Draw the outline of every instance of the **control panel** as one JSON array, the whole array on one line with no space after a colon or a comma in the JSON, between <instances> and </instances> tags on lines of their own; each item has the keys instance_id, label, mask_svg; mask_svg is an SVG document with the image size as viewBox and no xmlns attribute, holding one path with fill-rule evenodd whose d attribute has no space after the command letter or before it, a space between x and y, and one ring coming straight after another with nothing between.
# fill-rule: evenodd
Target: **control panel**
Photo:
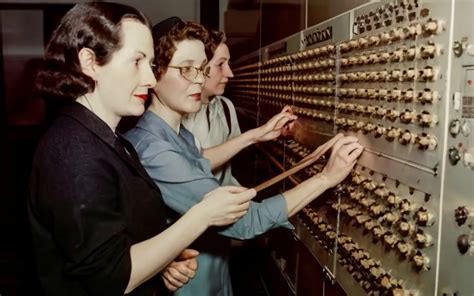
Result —
<instances>
[{"instance_id":1,"label":"control panel","mask_svg":"<svg viewBox=\"0 0 474 296\"><path fill-rule=\"evenodd\" d=\"M268 154L281 156L283 168L290 168L316 147L338 132L356 136L366 149L350 176L325 197L305 208L294 221L296 234L327 272L329 278L341 285L348 295L472 295L474 291L474 43L474 0L447 1L398 0L372 2L265 47L236 61L228 93L242 116L260 125L288 104L298 116L292 140L282 139L263 145ZM316 164L293 176L293 181L298 182L320 172L325 161Z\"/></svg>"}]
</instances>

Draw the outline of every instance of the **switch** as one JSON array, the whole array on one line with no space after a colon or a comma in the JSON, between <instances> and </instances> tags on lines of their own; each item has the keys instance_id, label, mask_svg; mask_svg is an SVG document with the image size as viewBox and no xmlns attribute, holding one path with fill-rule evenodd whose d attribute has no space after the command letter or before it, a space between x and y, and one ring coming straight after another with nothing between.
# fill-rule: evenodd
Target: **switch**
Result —
<instances>
[{"instance_id":1,"label":"switch","mask_svg":"<svg viewBox=\"0 0 474 296\"><path fill-rule=\"evenodd\" d=\"M474 169L474 147L470 147L472 148L468 148L465 152L464 150L463 157L463 162L465 166L471 169Z\"/></svg>"},{"instance_id":2,"label":"switch","mask_svg":"<svg viewBox=\"0 0 474 296\"><path fill-rule=\"evenodd\" d=\"M403 100L408 103L408 102L412 102L415 98L416 97L415 93L412 88L410 88L404 92L403 96Z\"/></svg>"},{"instance_id":3,"label":"switch","mask_svg":"<svg viewBox=\"0 0 474 296\"><path fill-rule=\"evenodd\" d=\"M402 71L398 69L396 69L391 72L391 79L389 80L394 81L400 81L402 77Z\"/></svg>"},{"instance_id":4,"label":"switch","mask_svg":"<svg viewBox=\"0 0 474 296\"><path fill-rule=\"evenodd\" d=\"M470 246L469 239L468 235L462 234L464 235L460 235L457 241L457 245L459 250L461 254L464 254L469 250Z\"/></svg>"},{"instance_id":5,"label":"switch","mask_svg":"<svg viewBox=\"0 0 474 296\"><path fill-rule=\"evenodd\" d=\"M461 126L461 134L466 137L468 137L470 135L471 131L471 129L467 121L464 121L462 125Z\"/></svg>"},{"instance_id":6,"label":"switch","mask_svg":"<svg viewBox=\"0 0 474 296\"><path fill-rule=\"evenodd\" d=\"M405 80L410 81L414 81L417 77L417 73L415 69L413 68L409 68L409 69L404 71ZM422 73L424 73L423 71Z\"/></svg>"},{"instance_id":7,"label":"switch","mask_svg":"<svg viewBox=\"0 0 474 296\"><path fill-rule=\"evenodd\" d=\"M402 62L404 59L405 54L406 50L407 49L401 48L400 48L391 53L390 62L394 63L398 62Z\"/></svg>"},{"instance_id":8,"label":"switch","mask_svg":"<svg viewBox=\"0 0 474 296\"><path fill-rule=\"evenodd\" d=\"M358 208L354 208L352 209L348 209L346 212L348 216L352 218L356 217L356 216L361 214L360 210L356 209Z\"/></svg>"},{"instance_id":9,"label":"switch","mask_svg":"<svg viewBox=\"0 0 474 296\"><path fill-rule=\"evenodd\" d=\"M411 61L415 59L415 56L416 58L419 51L419 49L417 47L413 46L409 48L408 47L406 54L406 56L407 60Z\"/></svg>"},{"instance_id":10,"label":"switch","mask_svg":"<svg viewBox=\"0 0 474 296\"><path fill-rule=\"evenodd\" d=\"M461 127L461 123L459 119L455 119L451 121L449 125L449 131L452 137L456 137L460 132Z\"/></svg>"},{"instance_id":11,"label":"switch","mask_svg":"<svg viewBox=\"0 0 474 296\"><path fill-rule=\"evenodd\" d=\"M404 236L408 236L412 234L414 230L414 226L404 218L402 218L399 222L398 226L399 228L399 232Z\"/></svg>"},{"instance_id":12,"label":"switch","mask_svg":"<svg viewBox=\"0 0 474 296\"><path fill-rule=\"evenodd\" d=\"M370 36L369 39L369 46L377 46L380 42L380 37L378 36ZM473 51L473 56L474 54L474 49Z\"/></svg>"},{"instance_id":13,"label":"switch","mask_svg":"<svg viewBox=\"0 0 474 296\"><path fill-rule=\"evenodd\" d=\"M369 55L369 63L375 64L379 63L380 59L379 55L378 55L374 53L373 53Z\"/></svg>"},{"instance_id":14,"label":"switch","mask_svg":"<svg viewBox=\"0 0 474 296\"><path fill-rule=\"evenodd\" d=\"M372 231L374 235L377 239L381 239L386 233L387 232L385 228L384 227L379 225L380 226L375 226Z\"/></svg>"},{"instance_id":15,"label":"switch","mask_svg":"<svg viewBox=\"0 0 474 296\"><path fill-rule=\"evenodd\" d=\"M399 214L395 212L388 212L379 219L383 222L387 222L390 225L397 222L400 218L400 214Z\"/></svg>"},{"instance_id":16,"label":"switch","mask_svg":"<svg viewBox=\"0 0 474 296\"><path fill-rule=\"evenodd\" d=\"M355 128L358 130L360 130L364 128L366 124L366 123L362 121L358 121L356 124Z\"/></svg>"},{"instance_id":17,"label":"switch","mask_svg":"<svg viewBox=\"0 0 474 296\"><path fill-rule=\"evenodd\" d=\"M386 210L387 210L385 206L382 204L373 204L369 209L373 216L378 217L384 214L385 214Z\"/></svg>"},{"instance_id":18,"label":"switch","mask_svg":"<svg viewBox=\"0 0 474 296\"><path fill-rule=\"evenodd\" d=\"M439 97L439 93L436 91L431 91L431 90L426 88L424 91L419 93L417 100L422 104L429 103L433 103L434 101L438 100Z\"/></svg>"},{"instance_id":19,"label":"switch","mask_svg":"<svg viewBox=\"0 0 474 296\"><path fill-rule=\"evenodd\" d=\"M430 261L428 257L419 251L417 251L415 255L414 257L413 255L413 260L415 264L415 265L419 270L426 271L430 269Z\"/></svg>"},{"instance_id":20,"label":"switch","mask_svg":"<svg viewBox=\"0 0 474 296\"><path fill-rule=\"evenodd\" d=\"M399 118L400 114L399 111L398 111L394 109L388 109L386 112L385 117L389 119L389 120L393 122L394 121L398 118Z\"/></svg>"},{"instance_id":21,"label":"switch","mask_svg":"<svg viewBox=\"0 0 474 296\"><path fill-rule=\"evenodd\" d=\"M419 77L424 80L428 80L430 81L435 80L437 71L433 68L429 66L428 66L421 70L420 69L420 73Z\"/></svg>"},{"instance_id":22,"label":"switch","mask_svg":"<svg viewBox=\"0 0 474 296\"><path fill-rule=\"evenodd\" d=\"M368 208L375 203L375 200L372 198L368 197L364 197L358 202L362 205L367 208Z\"/></svg>"},{"instance_id":23,"label":"switch","mask_svg":"<svg viewBox=\"0 0 474 296\"><path fill-rule=\"evenodd\" d=\"M435 223L433 214L428 212L424 207L420 207L415 213L414 216L414 218L418 225L423 226L431 226Z\"/></svg>"},{"instance_id":24,"label":"switch","mask_svg":"<svg viewBox=\"0 0 474 296\"><path fill-rule=\"evenodd\" d=\"M418 135L417 134L415 141L416 144L418 149L423 150L432 150L436 149L437 145L437 140L435 136L427 134L428 133L422 133Z\"/></svg>"},{"instance_id":25,"label":"switch","mask_svg":"<svg viewBox=\"0 0 474 296\"><path fill-rule=\"evenodd\" d=\"M354 191L356 192L351 192L350 194L350 198L355 201L359 201L363 196L364 198L364 194L361 192Z\"/></svg>"},{"instance_id":26,"label":"switch","mask_svg":"<svg viewBox=\"0 0 474 296\"><path fill-rule=\"evenodd\" d=\"M413 246L404 241L399 241L396 245L400 253L406 257L410 256L413 250Z\"/></svg>"},{"instance_id":27,"label":"switch","mask_svg":"<svg viewBox=\"0 0 474 296\"><path fill-rule=\"evenodd\" d=\"M388 245L393 248L397 243L398 243L399 239L396 234L395 234L391 232L387 232L383 237L384 238L384 242Z\"/></svg>"},{"instance_id":28,"label":"switch","mask_svg":"<svg viewBox=\"0 0 474 296\"><path fill-rule=\"evenodd\" d=\"M414 121L416 117L416 111L412 111L408 109L406 109L400 114L400 118L399 116L401 122L406 124L410 124L410 123L414 122Z\"/></svg>"},{"instance_id":29,"label":"switch","mask_svg":"<svg viewBox=\"0 0 474 296\"><path fill-rule=\"evenodd\" d=\"M378 138L385 134L386 130L386 128L382 125L380 124L379 123L373 132L375 138Z\"/></svg>"},{"instance_id":30,"label":"switch","mask_svg":"<svg viewBox=\"0 0 474 296\"><path fill-rule=\"evenodd\" d=\"M439 33L443 28L444 27L442 22L440 21L434 20L430 20L423 26L423 30L425 34L435 35Z\"/></svg>"},{"instance_id":31,"label":"switch","mask_svg":"<svg viewBox=\"0 0 474 296\"><path fill-rule=\"evenodd\" d=\"M366 48L368 45L369 41L365 38L359 38L358 41L358 48Z\"/></svg>"},{"instance_id":32,"label":"switch","mask_svg":"<svg viewBox=\"0 0 474 296\"><path fill-rule=\"evenodd\" d=\"M374 191L377 187L377 183L371 180L367 180L369 181L364 182L363 186L365 190L369 191L370 192Z\"/></svg>"},{"instance_id":33,"label":"switch","mask_svg":"<svg viewBox=\"0 0 474 296\"><path fill-rule=\"evenodd\" d=\"M378 196L380 198L385 199L390 193L390 191L386 188L384 184L379 184L377 189L374 192L374 194Z\"/></svg>"},{"instance_id":34,"label":"switch","mask_svg":"<svg viewBox=\"0 0 474 296\"><path fill-rule=\"evenodd\" d=\"M448 158L450 162L452 165L456 165L461 158L461 155L459 151L455 146L451 146L448 150Z\"/></svg>"},{"instance_id":35,"label":"switch","mask_svg":"<svg viewBox=\"0 0 474 296\"><path fill-rule=\"evenodd\" d=\"M408 214L413 210L415 206L407 199L404 199L400 201L399 206L400 211L402 215Z\"/></svg>"},{"instance_id":36,"label":"switch","mask_svg":"<svg viewBox=\"0 0 474 296\"><path fill-rule=\"evenodd\" d=\"M415 242L418 248L425 248L430 246L433 245L433 241L432 236L426 233L425 233L420 229L418 229L415 235Z\"/></svg>"},{"instance_id":37,"label":"switch","mask_svg":"<svg viewBox=\"0 0 474 296\"><path fill-rule=\"evenodd\" d=\"M387 198L387 203L388 201L389 205L393 206L397 206L400 202L401 198L394 194L395 193L390 193Z\"/></svg>"},{"instance_id":38,"label":"switch","mask_svg":"<svg viewBox=\"0 0 474 296\"><path fill-rule=\"evenodd\" d=\"M431 114L431 113L427 111L423 111L417 115L418 122L420 126L427 127L431 127L435 126L438 122L438 118L436 114Z\"/></svg>"},{"instance_id":39,"label":"switch","mask_svg":"<svg viewBox=\"0 0 474 296\"><path fill-rule=\"evenodd\" d=\"M373 131L376 127L375 125L369 122L369 123L366 124L364 128L364 132L367 133Z\"/></svg>"},{"instance_id":40,"label":"switch","mask_svg":"<svg viewBox=\"0 0 474 296\"><path fill-rule=\"evenodd\" d=\"M382 32L380 35L380 40L384 43L389 43L391 41L391 37L389 32Z\"/></svg>"}]
</instances>

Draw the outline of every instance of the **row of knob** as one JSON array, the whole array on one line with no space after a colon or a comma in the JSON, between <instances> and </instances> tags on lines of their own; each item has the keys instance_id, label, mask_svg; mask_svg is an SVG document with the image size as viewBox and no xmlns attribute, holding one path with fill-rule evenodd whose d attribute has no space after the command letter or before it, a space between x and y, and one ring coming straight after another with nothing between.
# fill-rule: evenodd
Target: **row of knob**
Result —
<instances>
[{"instance_id":1,"label":"row of knob","mask_svg":"<svg viewBox=\"0 0 474 296\"><path fill-rule=\"evenodd\" d=\"M408 222L404 217L414 212L413 217L417 225L426 226L430 226L434 224L434 216L423 207L417 207L415 203L411 202L405 198L403 199L387 188L384 183L379 183L355 170L351 174L351 180L345 184L345 189L348 195L347 196L350 200L354 201L368 209L373 216L378 217L382 217L382 221L386 221L390 224L397 222L403 222L401 227L406 235L411 234L414 227L408 227ZM311 151L296 141L292 140L285 144L285 148L301 158L301 159L308 155ZM377 200L369 196L372 195L388 205L377 203ZM393 211L395 207L399 210L399 214ZM422 241L426 243L431 239L427 238ZM424 244L424 247L429 246Z\"/></svg>"},{"instance_id":2,"label":"row of knob","mask_svg":"<svg viewBox=\"0 0 474 296\"><path fill-rule=\"evenodd\" d=\"M440 99L439 92L426 88L421 91L416 91L411 88L407 89L399 89L395 88L391 90L385 88L375 89L371 88L367 89L363 88L337 88L339 98L353 98L362 99L385 100L389 102L395 102L400 101L408 103L413 102L417 102L423 104L436 102ZM303 85L296 85L292 86L288 84L284 85L272 84L273 85L262 84L260 87L261 89L285 92L285 96L280 97L287 100L295 100L310 104L315 99L311 97L297 96L292 96L291 92L310 93L314 93L327 95L331 95L336 92L336 88L326 87L315 87ZM302 79L330 79L332 74L322 74L317 77L311 77L294 77L296 81ZM254 89L258 88L256 84L245 84L238 88L243 89ZM261 92L261 96L278 97L277 93Z\"/></svg>"},{"instance_id":3,"label":"row of knob","mask_svg":"<svg viewBox=\"0 0 474 296\"><path fill-rule=\"evenodd\" d=\"M340 210L355 220L358 224L363 226L366 230L371 231L378 226L378 233L373 233L380 237L382 229L387 234L385 227L392 227L392 231L396 231L403 237L408 237L413 239L418 248L425 248L433 245L433 238L415 225L419 223L425 224L425 221L419 220L426 218L427 213L426 209L419 208L414 216L416 223L411 222L407 214L413 211L414 204L408 200L404 199L400 203L397 211L383 203L379 203L373 198L359 191L350 194L350 199L355 203L345 203L341 204L333 203L332 208L336 210Z\"/></svg>"},{"instance_id":4,"label":"row of knob","mask_svg":"<svg viewBox=\"0 0 474 296\"><path fill-rule=\"evenodd\" d=\"M338 261L354 278L366 291L378 292L384 295L388 293L391 295L407 295L401 284L403 283L389 274L382 266L380 261L371 258L370 253L363 249L349 236L341 233L337 238L337 242L340 246L338 249ZM321 217L309 207L303 209L300 219L309 231L320 241L321 232L332 229L331 225L325 223ZM330 239L329 234L326 239Z\"/></svg>"},{"instance_id":5,"label":"row of knob","mask_svg":"<svg viewBox=\"0 0 474 296\"><path fill-rule=\"evenodd\" d=\"M351 200L359 201L359 199L365 195L360 193L357 188L361 189L363 192L372 194L375 197L385 202L391 210L398 208L400 213L402 216L409 215L414 212L413 217L417 225L424 226L430 226L434 224L434 215L430 213L423 207L418 207L407 199L402 199L395 193L388 189L384 183L379 183L355 170L351 173L351 180L349 186L345 187ZM361 203L366 207L370 207L372 204L369 199L368 201Z\"/></svg>"},{"instance_id":6,"label":"row of knob","mask_svg":"<svg viewBox=\"0 0 474 296\"><path fill-rule=\"evenodd\" d=\"M387 127L380 124L376 124L369 122L358 121L353 119L341 118L334 118L334 114L327 114L310 109L298 107L293 107L293 111L295 114L330 123L334 122L340 129L349 129L355 131L360 131L366 134L371 132L375 138L378 138L384 136L387 141L391 142L397 139L400 144L405 145L415 145L420 150L434 150L437 148L438 142L437 138L433 135L424 132L417 134L410 132L408 129L404 130L400 128L391 126Z\"/></svg>"},{"instance_id":7,"label":"row of knob","mask_svg":"<svg viewBox=\"0 0 474 296\"><path fill-rule=\"evenodd\" d=\"M336 48L334 44L327 45L302 51L296 53L275 58L269 60L264 62L262 66L273 66L271 65L286 63L306 59L321 57L330 55L335 53L335 48Z\"/></svg>"},{"instance_id":8,"label":"row of knob","mask_svg":"<svg viewBox=\"0 0 474 296\"><path fill-rule=\"evenodd\" d=\"M435 81L438 75L439 70L430 66L427 66L421 69L410 68L402 70L400 69L389 70L373 71L366 71L350 72L342 73L338 75L338 79L342 82L397 82L430 81Z\"/></svg>"},{"instance_id":9,"label":"row of knob","mask_svg":"<svg viewBox=\"0 0 474 296\"><path fill-rule=\"evenodd\" d=\"M407 61L411 61L417 59L429 59L438 56L442 53L442 47L439 45L429 44L421 46L416 46L414 45L410 47L404 46L400 47L393 51L389 52L385 51L375 52L371 52L363 53L359 55L355 56L344 57L340 59L340 64L342 67L366 65L369 64L376 64L395 63Z\"/></svg>"},{"instance_id":10,"label":"row of knob","mask_svg":"<svg viewBox=\"0 0 474 296\"><path fill-rule=\"evenodd\" d=\"M424 111L418 112L415 110L406 109L402 111L399 111L395 109L385 108L381 106L363 105L351 103L341 103L337 105L337 109L341 112L352 113L363 115L376 117L381 119L385 119L394 122L398 119L402 123L406 124L417 123L423 127L435 127L438 123L438 118L436 114L432 114L428 111ZM340 122L342 125L352 127L352 121L342 120Z\"/></svg>"},{"instance_id":11,"label":"row of knob","mask_svg":"<svg viewBox=\"0 0 474 296\"><path fill-rule=\"evenodd\" d=\"M422 24L412 24L405 27L398 27L373 35L342 42L339 45L341 52L349 52L353 50L365 49L382 45L387 45L402 40L409 39L413 39L419 36L427 36L439 34L444 28L443 22L438 20L429 20Z\"/></svg>"},{"instance_id":12,"label":"row of knob","mask_svg":"<svg viewBox=\"0 0 474 296\"><path fill-rule=\"evenodd\" d=\"M345 97L355 97L365 99L374 99L392 101L401 101L410 102L414 101L423 104L428 103L432 103L440 99L439 93L428 88L423 89L423 91L416 91L411 88L407 89L399 89L395 88L391 90L384 88L377 89L351 88L338 88L339 96L344 98Z\"/></svg>"},{"instance_id":13,"label":"row of knob","mask_svg":"<svg viewBox=\"0 0 474 296\"><path fill-rule=\"evenodd\" d=\"M411 2L407 0L402 0L404 1L399 1L395 3L388 3L381 6L376 9L372 10L368 13L357 16L355 20L356 24L369 24L373 21L376 22L382 19L386 19L390 18L394 15L396 16L405 14L409 13L417 8L418 8L418 0L415 0Z\"/></svg>"},{"instance_id":14,"label":"row of knob","mask_svg":"<svg viewBox=\"0 0 474 296\"><path fill-rule=\"evenodd\" d=\"M423 46L401 47L392 52L366 53L361 55L341 58L340 63L342 67L371 64L384 64L388 62L394 63L406 61L410 61L416 59L429 59L441 54L442 50L440 45L428 44ZM264 68L259 71L247 72L236 76L236 77L263 74L261 75L270 74L285 73L298 71L313 70L335 67L336 60L330 58L329 59L318 60L292 64L287 63L287 64L269 68Z\"/></svg>"},{"instance_id":15,"label":"row of knob","mask_svg":"<svg viewBox=\"0 0 474 296\"><path fill-rule=\"evenodd\" d=\"M263 74L268 74L285 73L298 71L311 70L330 68L334 67L336 62L335 59L328 58L330 59L325 59L306 62L302 63L298 63L288 64L276 67L266 68L261 69L260 74L265 75Z\"/></svg>"},{"instance_id":16,"label":"row of knob","mask_svg":"<svg viewBox=\"0 0 474 296\"><path fill-rule=\"evenodd\" d=\"M414 234L404 234L410 231L414 232L413 227L407 220L401 220L393 225L396 225L397 233L384 226L384 219L390 219L385 217L389 217L392 213L387 213L378 219L372 219L370 216L359 209L347 204L340 204L341 208L349 208L344 210L341 209L341 212L351 219L355 221L357 226L363 227L367 231L373 234L374 241L382 241L384 245L396 251L405 258L412 260L419 269L425 271L430 269L429 262L422 261L420 262L418 257L421 252L415 248L425 248L433 245L432 237L428 234L424 233L421 229L417 229ZM338 209L338 204L333 204L333 209ZM413 239L414 243L409 240ZM403 239L404 235L407 239Z\"/></svg>"}]
</instances>

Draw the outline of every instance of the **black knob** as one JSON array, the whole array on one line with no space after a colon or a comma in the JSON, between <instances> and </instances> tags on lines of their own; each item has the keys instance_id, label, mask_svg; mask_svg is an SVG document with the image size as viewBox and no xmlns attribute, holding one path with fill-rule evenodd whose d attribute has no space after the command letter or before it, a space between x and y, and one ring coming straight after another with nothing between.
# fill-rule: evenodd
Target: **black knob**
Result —
<instances>
[{"instance_id":1,"label":"black knob","mask_svg":"<svg viewBox=\"0 0 474 296\"><path fill-rule=\"evenodd\" d=\"M469 213L469 211L465 206L461 206L456 209L455 210L455 219L458 225L459 226L463 225L466 221L468 217Z\"/></svg>"},{"instance_id":2,"label":"black knob","mask_svg":"<svg viewBox=\"0 0 474 296\"><path fill-rule=\"evenodd\" d=\"M457 245L459 250L461 254L465 254L469 249L470 245L469 243L469 239L467 235L464 234L460 236L459 237L457 241Z\"/></svg>"},{"instance_id":3,"label":"black knob","mask_svg":"<svg viewBox=\"0 0 474 296\"><path fill-rule=\"evenodd\" d=\"M456 165L461 158L461 156L458 149L455 147L453 146L448 149L448 156L449 160L452 165Z\"/></svg>"}]
</instances>

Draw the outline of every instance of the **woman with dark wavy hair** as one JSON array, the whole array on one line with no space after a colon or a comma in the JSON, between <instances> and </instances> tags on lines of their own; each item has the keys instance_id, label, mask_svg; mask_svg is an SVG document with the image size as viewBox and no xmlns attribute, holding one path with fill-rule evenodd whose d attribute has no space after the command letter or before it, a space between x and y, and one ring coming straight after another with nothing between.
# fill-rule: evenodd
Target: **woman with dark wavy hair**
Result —
<instances>
[{"instance_id":1,"label":"woman with dark wavy hair","mask_svg":"<svg viewBox=\"0 0 474 296\"><path fill-rule=\"evenodd\" d=\"M59 100L66 105L39 143L32 167L28 208L39 276L46 295L122 295L126 293L133 295L167 295L165 285L171 290L177 289L193 276L196 268L195 252L183 250L210 226L229 225L245 214L256 191L230 187L213 191L171 226L171 216L163 202L160 190L142 167L133 146L114 130L123 116L140 115L144 112L149 90L157 84L152 69L154 59L153 40L147 19L138 11L128 6L109 3L76 4L64 17L46 47L44 66L37 76L37 88L44 98ZM171 268L177 280L172 287L168 285L156 274L166 268ZM187 259L170 264L182 251Z\"/></svg>"},{"instance_id":2,"label":"woman with dark wavy hair","mask_svg":"<svg viewBox=\"0 0 474 296\"><path fill-rule=\"evenodd\" d=\"M207 31L199 24L183 22L177 18L171 18L153 26L153 33L157 68L155 74L158 81L153 89L151 105L133 129L125 135L135 147L142 163L150 175L162 191L164 202L172 209L180 214L185 214L202 199L202 195L222 186L212 174L212 170L225 163L242 149L254 143L270 140L279 136L286 124L296 118L285 108L261 127L250 130L235 138L221 145L202 150L195 137L180 124L184 115L196 112L200 109L202 87L207 74L206 67L207 60L204 45L207 41ZM328 164L322 173L314 176L292 189L267 199L260 203L252 202L248 212L234 224L210 230L197 240L194 246L201 253L198 257L199 267L194 278L176 292L176 295L202 296L233 295L228 268L229 237L240 239L252 238L274 228L283 227L291 228L288 218L296 213L326 190L342 181L350 172L362 150L355 137L343 137L339 135ZM171 274L165 274L166 279L171 285L176 281Z\"/></svg>"}]
</instances>

